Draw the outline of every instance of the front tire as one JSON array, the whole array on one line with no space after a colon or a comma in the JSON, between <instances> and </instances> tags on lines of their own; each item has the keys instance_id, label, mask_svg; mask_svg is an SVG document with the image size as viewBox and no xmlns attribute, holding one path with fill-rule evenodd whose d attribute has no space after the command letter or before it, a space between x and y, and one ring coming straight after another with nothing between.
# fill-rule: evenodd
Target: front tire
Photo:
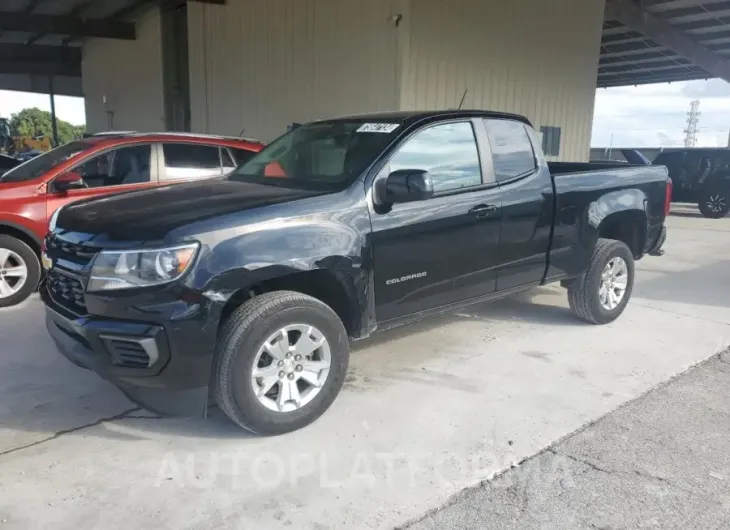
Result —
<instances>
[{"instance_id":1,"label":"front tire","mask_svg":"<svg viewBox=\"0 0 730 530\"><path fill-rule=\"evenodd\" d=\"M214 394L219 407L229 418L248 431L262 435L277 435L297 430L315 421L331 406L343 386L349 360L349 340L341 320L331 308L315 298L291 291L277 291L256 296L234 311L224 324L217 346L213 378Z\"/></svg>"},{"instance_id":2,"label":"front tire","mask_svg":"<svg viewBox=\"0 0 730 530\"><path fill-rule=\"evenodd\" d=\"M704 217L708 218L717 219L725 217L730 211L730 197L727 190L716 188L711 188L704 192L703 192L698 204L700 211Z\"/></svg>"},{"instance_id":3,"label":"front tire","mask_svg":"<svg viewBox=\"0 0 730 530\"><path fill-rule=\"evenodd\" d=\"M25 300L34 292L40 280L41 272L39 259L33 250L24 242L11 236L0 235L0 308L14 306Z\"/></svg>"},{"instance_id":4,"label":"front tire","mask_svg":"<svg viewBox=\"0 0 730 530\"><path fill-rule=\"evenodd\" d=\"M618 318L624 310L632 293L634 281L634 258L628 246L622 242L609 239L599 239L597 243L587 271L584 275L572 281L568 286L568 299L571 310L580 318L592 324L606 324Z\"/></svg>"}]
</instances>

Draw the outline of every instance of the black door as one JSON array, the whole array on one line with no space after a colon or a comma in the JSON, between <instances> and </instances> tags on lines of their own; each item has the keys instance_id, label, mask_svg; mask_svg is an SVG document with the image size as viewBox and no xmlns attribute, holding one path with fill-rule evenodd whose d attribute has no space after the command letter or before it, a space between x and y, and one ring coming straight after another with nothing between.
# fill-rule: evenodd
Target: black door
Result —
<instances>
[{"instance_id":1,"label":"black door","mask_svg":"<svg viewBox=\"0 0 730 530\"><path fill-rule=\"evenodd\" d=\"M502 119L490 119L485 121L492 152L496 177L502 194L500 265L497 281L497 290L501 291L541 281L546 271L547 252L549 248L554 206L552 185L548 168L544 161L540 165L534 153L538 152L536 137L530 138L535 133L521 122Z\"/></svg>"},{"instance_id":2,"label":"black door","mask_svg":"<svg viewBox=\"0 0 730 530\"><path fill-rule=\"evenodd\" d=\"M376 319L381 322L493 292L496 286L496 267L499 256L501 201L499 189L495 184L491 162L483 164L483 160L488 157L488 147L483 129L477 131L484 142L476 143L474 124L470 121L455 121L426 127L408 138L392 157L381 175L400 169L426 169L433 179L436 196L426 201L394 204L386 213L371 212L375 269ZM480 149L483 144L487 156Z\"/></svg>"}]
</instances>

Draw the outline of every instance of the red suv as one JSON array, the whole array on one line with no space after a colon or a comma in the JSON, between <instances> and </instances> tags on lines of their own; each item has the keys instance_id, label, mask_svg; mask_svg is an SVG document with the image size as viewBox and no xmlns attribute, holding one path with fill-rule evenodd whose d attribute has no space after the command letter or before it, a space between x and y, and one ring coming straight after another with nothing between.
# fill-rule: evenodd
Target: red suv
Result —
<instances>
[{"instance_id":1,"label":"red suv","mask_svg":"<svg viewBox=\"0 0 730 530\"><path fill-rule=\"evenodd\" d=\"M0 177L0 307L12 306L26 299L35 290L41 275L40 255L42 240L47 232L50 219L59 207L79 199L192 180L226 175L262 149L263 145L253 140L189 134L169 134L105 133L66 144L17 166Z\"/></svg>"}]
</instances>

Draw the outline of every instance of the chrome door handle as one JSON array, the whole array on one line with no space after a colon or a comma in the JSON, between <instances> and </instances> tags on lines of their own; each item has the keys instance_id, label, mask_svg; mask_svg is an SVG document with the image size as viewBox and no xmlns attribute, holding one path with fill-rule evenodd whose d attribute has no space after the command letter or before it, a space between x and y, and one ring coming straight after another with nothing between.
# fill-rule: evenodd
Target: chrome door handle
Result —
<instances>
[{"instance_id":1,"label":"chrome door handle","mask_svg":"<svg viewBox=\"0 0 730 530\"><path fill-rule=\"evenodd\" d=\"M468 213L472 214L476 214L476 218L484 218L497 211L497 207L495 205L479 204L470 209Z\"/></svg>"}]
</instances>

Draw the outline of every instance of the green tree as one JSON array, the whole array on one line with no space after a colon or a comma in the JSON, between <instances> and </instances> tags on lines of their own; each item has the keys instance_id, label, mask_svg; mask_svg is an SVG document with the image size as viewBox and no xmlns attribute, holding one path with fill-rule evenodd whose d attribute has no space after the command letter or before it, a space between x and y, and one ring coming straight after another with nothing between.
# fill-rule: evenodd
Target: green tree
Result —
<instances>
[{"instance_id":1,"label":"green tree","mask_svg":"<svg viewBox=\"0 0 730 530\"><path fill-rule=\"evenodd\" d=\"M10 120L11 136L28 136L33 137L44 136L53 137L52 126L51 113L37 108L26 108L16 114L12 115ZM67 143L81 136L85 129L85 125L75 126L63 120L57 120L58 138L61 144Z\"/></svg>"}]
</instances>

